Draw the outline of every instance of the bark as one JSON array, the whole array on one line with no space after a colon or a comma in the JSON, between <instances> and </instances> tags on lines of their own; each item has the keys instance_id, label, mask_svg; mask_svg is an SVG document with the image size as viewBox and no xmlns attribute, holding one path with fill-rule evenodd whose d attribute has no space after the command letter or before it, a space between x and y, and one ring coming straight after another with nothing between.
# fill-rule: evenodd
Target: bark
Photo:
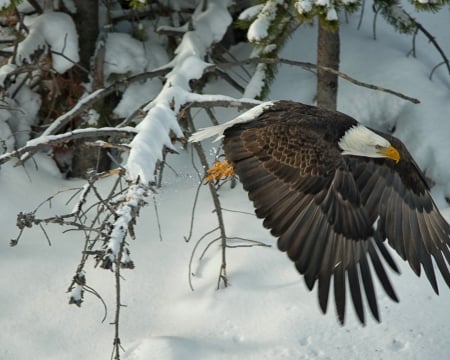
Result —
<instances>
[{"instance_id":1,"label":"bark","mask_svg":"<svg viewBox=\"0 0 450 360\"><path fill-rule=\"evenodd\" d=\"M318 49L317 50L317 65L339 70L340 54L340 43L339 30L331 31L324 26L323 21L319 21ZM335 74L322 70L319 67L317 74L317 106L325 109L336 110L337 104L338 76Z\"/></svg>"},{"instance_id":2,"label":"bark","mask_svg":"<svg viewBox=\"0 0 450 360\"><path fill-rule=\"evenodd\" d=\"M74 0L78 12L74 15L74 19L77 29L79 37L79 47L80 63L85 69L89 69L93 75L95 88L104 87L102 75L99 80L96 71L96 66L91 66L91 60L95 53L99 31L99 0ZM68 176L79 177L86 177L87 170L94 169L99 172L106 170L110 168L110 160L105 150L86 146L84 146L84 140L78 140L73 142L75 146L72 161L71 170ZM85 73L82 76L83 81L89 81L89 74ZM101 115L103 109L96 109ZM100 127L104 124L98 124Z\"/></svg>"},{"instance_id":3,"label":"bark","mask_svg":"<svg viewBox=\"0 0 450 360\"><path fill-rule=\"evenodd\" d=\"M79 46L80 64L86 69L90 69L90 58L94 55L99 29L99 12L98 14L99 5L98 0L74 0L77 11L77 13L73 15L79 38ZM88 74L84 74L85 80L86 82L88 79Z\"/></svg>"}]
</instances>

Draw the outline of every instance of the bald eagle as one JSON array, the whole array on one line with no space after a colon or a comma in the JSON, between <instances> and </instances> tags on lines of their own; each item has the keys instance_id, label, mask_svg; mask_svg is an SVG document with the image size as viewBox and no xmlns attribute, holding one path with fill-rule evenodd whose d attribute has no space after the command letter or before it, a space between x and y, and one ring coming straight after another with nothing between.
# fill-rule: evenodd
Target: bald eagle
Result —
<instances>
[{"instance_id":1,"label":"bald eagle","mask_svg":"<svg viewBox=\"0 0 450 360\"><path fill-rule=\"evenodd\" d=\"M347 286L357 315L361 323L365 324L364 293L370 311L376 320L380 321L373 278L374 272L388 296L397 303L398 299L385 270L386 265L398 273L397 267L385 245L386 241L410 266L419 277L422 267L436 294L438 289L434 265L438 268L450 288L450 227L438 210L429 193L429 188L423 174L403 143L393 136L365 127L347 115L289 101L275 101L261 104L229 122L199 131L189 138L194 142L216 135L222 137L225 156L232 165L255 208L256 215L278 240L278 248L288 254L311 291L317 283L319 305L326 314L330 288L334 288L334 300L339 321L344 324Z\"/></svg>"}]
</instances>

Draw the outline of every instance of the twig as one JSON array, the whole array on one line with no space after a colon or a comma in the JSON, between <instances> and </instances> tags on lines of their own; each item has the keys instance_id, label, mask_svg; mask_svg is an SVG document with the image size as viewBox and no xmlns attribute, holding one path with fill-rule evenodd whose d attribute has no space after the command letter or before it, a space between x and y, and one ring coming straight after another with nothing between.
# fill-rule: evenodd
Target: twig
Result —
<instances>
[{"instance_id":1,"label":"twig","mask_svg":"<svg viewBox=\"0 0 450 360\"><path fill-rule=\"evenodd\" d=\"M202 252L199 257L199 261L203 260L203 256L204 257L211 246L213 244L221 240L221 239L222 238L218 237L209 242L206 246Z\"/></svg>"},{"instance_id":2,"label":"twig","mask_svg":"<svg viewBox=\"0 0 450 360\"><path fill-rule=\"evenodd\" d=\"M418 99L410 97L399 92L378 86L366 83L355 79L344 73L329 67L321 66L312 63L292 60L281 58L249 58L251 59L242 60L238 62L231 63L227 63L212 65L205 70L205 72L212 71L217 67L226 68L243 65L258 64L275 64L279 63L284 64L302 67L308 69L320 69L334 74L356 85L368 88L374 90L385 92L396 96L416 104L421 103Z\"/></svg>"},{"instance_id":3,"label":"twig","mask_svg":"<svg viewBox=\"0 0 450 360\"><path fill-rule=\"evenodd\" d=\"M191 290L194 291L194 288L192 284L192 279L191 277L193 273L192 272L192 265L194 257L194 256L199 245L202 241L204 238L218 230L219 230L219 226L203 234L199 239L194 246L193 250L192 250L188 266L188 282Z\"/></svg>"},{"instance_id":4,"label":"twig","mask_svg":"<svg viewBox=\"0 0 450 360\"><path fill-rule=\"evenodd\" d=\"M199 193L202 186L203 185L200 181L197 187L192 208L191 215L191 219L189 229L188 237L184 236L185 243L190 241L192 237L193 227L194 223L195 211L197 204Z\"/></svg>"},{"instance_id":5,"label":"twig","mask_svg":"<svg viewBox=\"0 0 450 360\"><path fill-rule=\"evenodd\" d=\"M129 152L131 149L129 145L125 144L115 144L107 142L100 140L98 140L94 142L85 142L84 144L85 146L94 147L98 147L104 149L114 149L126 152Z\"/></svg>"},{"instance_id":6,"label":"twig","mask_svg":"<svg viewBox=\"0 0 450 360\"><path fill-rule=\"evenodd\" d=\"M120 246L120 250L116 258L115 271L114 269L115 276L116 298L115 313L113 325L114 325L113 355L114 360L120 360L120 351L125 349L121 346L120 333L120 311L122 306L121 301L121 276L120 274L121 266L120 266L124 248L124 241L122 241Z\"/></svg>"},{"instance_id":7,"label":"twig","mask_svg":"<svg viewBox=\"0 0 450 360\"><path fill-rule=\"evenodd\" d=\"M51 241L45 229L42 225L41 222L39 225L47 240L49 246L53 245L51 243Z\"/></svg>"},{"instance_id":8,"label":"twig","mask_svg":"<svg viewBox=\"0 0 450 360\"><path fill-rule=\"evenodd\" d=\"M254 217L255 215L254 213L242 211L232 209L222 208L222 211L225 211L234 213L238 213L247 215L252 216Z\"/></svg>"},{"instance_id":9,"label":"twig","mask_svg":"<svg viewBox=\"0 0 450 360\"><path fill-rule=\"evenodd\" d=\"M249 245L245 245L241 244L235 245L228 245L229 248L242 247L251 247L256 246L269 247L273 247L269 244L267 244L263 242L255 240L239 237L230 237L227 239L232 241L235 240L252 243Z\"/></svg>"},{"instance_id":10,"label":"twig","mask_svg":"<svg viewBox=\"0 0 450 360\"><path fill-rule=\"evenodd\" d=\"M373 36L373 40L376 40L376 23L380 9L375 6L375 4L373 4L372 7L373 13L374 11L374 16L372 26Z\"/></svg>"},{"instance_id":11,"label":"twig","mask_svg":"<svg viewBox=\"0 0 450 360\"><path fill-rule=\"evenodd\" d=\"M106 320L108 311L106 302L103 299L99 293L92 288L84 284L83 289L98 298L103 305L104 309L104 315L101 321L102 323Z\"/></svg>"},{"instance_id":12,"label":"twig","mask_svg":"<svg viewBox=\"0 0 450 360\"><path fill-rule=\"evenodd\" d=\"M358 31L359 30L362 24L362 20L364 16L365 2L365 0L363 0L360 7L361 8L360 15L357 27Z\"/></svg>"},{"instance_id":13,"label":"twig","mask_svg":"<svg viewBox=\"0 0 450 360\"><path fill-rule=\"evenodd\" d=\"M77 62L76 62L63 53L54 50L50 50L52 54L60 56L69 62L71 62L73 65L74 66L78 68L82 71L88 74L89 74L89 70L87 69Z\"/></svg>"},{"instance_id":14,"label":"twig","mask_svg":"<svg viewBox=\"0 0 450 360\"><path fill-rule=\"evenodd\" d=\"M162 243L163 240L161 226L159 214L158 208L155 195L154 197L153 195L153 199L155 214L157 223L159 238Z\"/></svg>"},{"instance_id":15,"label":"twig","mask_svg":"<svg viewBox=\"0 0 450 360\"><path fill-rule=\"evenodd\" d=\"M68 34L66 33L65 32L64 39L62 50L61 52L57 51L51 49L50 51L52 54L60 56L69 62L73 65L81 70L87 74L89 74L90 73L88 69L87 69L77 62L73 60L66 55L64 54L65 48L66 50L67 40Z\"/></svg>"},{"instance_id":16,"label":"twig","mask_svg":"<svg viewBox=\"0 0 450 360\"><path fill-rule=\"evenodd\" d=\"M215 116L212 110L210 110L212 109L208 107L204 110L207 112L208 116L210 119L213 125L219 125L219 122Z\"/></svg>"},{"instance_id":17,"label":"twig","mask_svg":"<svg viewBox=\"0 0 450 360\"><path fill-rule=\"evenodd\" d=\"M209 109L217 107L221 107L243 109L249 109L261 103L261 101L250 99L231 99L203 100L195 100L186 102L181 108L177 116L179 120L185 118L186 112L192 108L198 108Z\"/></svg>"},{"instance_id":18,"label":"twig","mask_svg":"<svg viewBox=\"0 0 450 360\"><path fill-rule=\"evenodd\" d=\"M436 70L441 66L447 63L444 62L446 61L443 61L434 66L431 72L430 71L429 79L432 80L433 75L435 71Z\"/></svg>"},{"instance_id":19,"label":"twig","mask_svg":"<svg viewBox=\"0 0 450 360\"><path fill-rule=\"evenodd\" d=\"M241 93L243 93L245 92L245 88L242 86L236 81L226 72L222 70L218 69L217 68L216 74L220 77L227 82L238 91Z\"/></svg>"},{"instance_id":20,"label":"twig","mask_svg":"<svg viewBox=\"0 0 450 360\"><path fill-rule=\"evenodd\" d=\"M419 28L416 27L416 28L412 37L412 47L409 54L408 55L409 57L410 52L414 58L416 57L416 41L418 33Z\"/></svg>"},{"instance_id":21,"label":"twig","mask_svg":"<svg viewBox=\"0 0 450 360\"><path fill-rule=\"evenodd\" d=\"M443 63L446 65L449 75L450 73L450 62L445 53L439 45L436 40L434 36L426 29L424 27L421 23L419 23L414 19L411 17L409 18L415 23L417 27L428 39L433 45L439 53L443 59Z\"/></svg>"}]
</instances>

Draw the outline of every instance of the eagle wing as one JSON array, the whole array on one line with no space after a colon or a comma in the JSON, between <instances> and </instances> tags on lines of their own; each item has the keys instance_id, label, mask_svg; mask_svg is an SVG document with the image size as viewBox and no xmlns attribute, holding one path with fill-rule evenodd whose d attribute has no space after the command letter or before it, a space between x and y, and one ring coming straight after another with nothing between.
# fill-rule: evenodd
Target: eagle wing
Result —
<instances>
[{"instance_id":1,"label":"eagle wing","mask_svg":"<svg viewBox=\"0 0 450 360\"><path fill-rule=\"evenodd\" d=\"M384 246L378 232L374 230L373 221L366 209L353 175L338 148L317 135L280 121L265 122L260 120L256 122L239 124L225 130L224 148L226 156L233 166L255 207L256 214L278 239L278 248L286 252L304 278L308 288L312 290L317 280L319 303L323 312L326 313L331 282L333 277L334 297L339 320L343 323L346 309L346 288L348 283L352 301L359 319L364 324L363 292L374 317L379 321L379 316L370 262L385 291L393 300L398 301L384 268L383 260L397 272L395 264Z\"/></svg>"},{"instance_id":2,"label":"eagle wing","mask_svg":"<svg viewBox=\"0 0 450 360\"><path fill-rule=\"evenodd\" d=\"M435 292L439 293L432 258L433 258L446 283L450 288L450 274L449 270L450 258L450 226L441 215L430 195L426 181L421 171L404 145L401 141L388 135L383 134L402 155L402 158L398 164L394 162L381 159L349 158L347 162L351 169L360 192L361 200L365 206L372 222L378 219L377 230L383 239L387 238L389 243L403 259L407 260L414 272L420 276L422 266L427 277Z\"/></svg>"}]
</instances>

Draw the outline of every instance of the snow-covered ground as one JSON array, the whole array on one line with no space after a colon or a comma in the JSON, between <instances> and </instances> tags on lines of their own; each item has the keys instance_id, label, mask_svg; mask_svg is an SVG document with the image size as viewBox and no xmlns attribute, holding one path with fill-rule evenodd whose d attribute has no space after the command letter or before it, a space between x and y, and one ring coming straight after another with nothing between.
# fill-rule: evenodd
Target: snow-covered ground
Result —
<instances>
[{"instance_id":1,"label":"snow-covered ground","mask_svg":"<svg viewBox=\"0 0 450 360\"><path fill-rule=\"evenodd\" d=\"M325 316L320 312L315 293L310 293L291 263L275 246L229 249L227 258L230 287L216 291L221 254L218 244L210 247L200 262L198 258L210 239L203 240L193 260L193 292L188 285L188 265L196 240L216 226L212 203L206 187L202 189L196 213L192 241L185 243L198 178L190 166L190 154L180 150L181 155L169 157L169 163L178 172L177 176L167 169L163 187L157 197L163 238L160 242L153 206L146 207L139 218L136 240L130 246L136 270L124 272L121 336L125 359L242 359L448 359L450 355L450 291L439 277L441 296L436 296L425 278L417 278L403 261L397 258L403 274L390 274L401 304L393 303L378 290L382 322L378 324L370 318L366 327L361 327L351 309L344 327L339 326L332 305ZM66 290L80 258L83 236L74 232L62 234L62 228L55 226L46 228L52 243L51 248L40 229L26 230L17 247L9 248L9 239L16 237L15 216L19 211L29 211L58 190L84 185L82 180L61 180L51 161L41 154L38 169L30 161L25 169L7 164L0 169L0 212L2 240L0 244L0 326L0 359L10 360L35 359L108 359L112 348L114 300L114 277L104 270L87 267L89 283L102 295L108 306L107 318L102 324L103 306L95 297L87 295L82 307L69 306ZM357 87L342 80L340 84L339 109L374 127L389 129L395 126L395 135L404 141L428 176L437 183L432 192L439 207L449 207L443 196L450 195L450 78L443 66L435 73L432 82L427 78L433 66L442 60L421 35L417 42L417 58L406 57L411 45L411 37L396 34L379 20L376 41L372 40L372 18L367 10L362 29L356 30L357 16L341 28L342 56L341 70L356 79L392 89L420 99L421 104L414 105L387 94ZM315 90L314 75L298 68L282 66L272 87L271 99L290 99L312 104ZM275 241L254 216L235 212L225 212L228 235L248 238L275 245ZM316 29L304 25L289 41L283 53L285 58L314 62ZM446 53L450 54L449 12L444 10L434 15L421 13L419 20L434 34ZM252 206L239 186L234 190L224 187L220 193L224 208L252 212ZM49 214L61 213L68 195L52 202ZM443 209L446 218L450 221L450 209ZM224 121L233 116L222 112Z\"/></svg>"}]
</instances>

